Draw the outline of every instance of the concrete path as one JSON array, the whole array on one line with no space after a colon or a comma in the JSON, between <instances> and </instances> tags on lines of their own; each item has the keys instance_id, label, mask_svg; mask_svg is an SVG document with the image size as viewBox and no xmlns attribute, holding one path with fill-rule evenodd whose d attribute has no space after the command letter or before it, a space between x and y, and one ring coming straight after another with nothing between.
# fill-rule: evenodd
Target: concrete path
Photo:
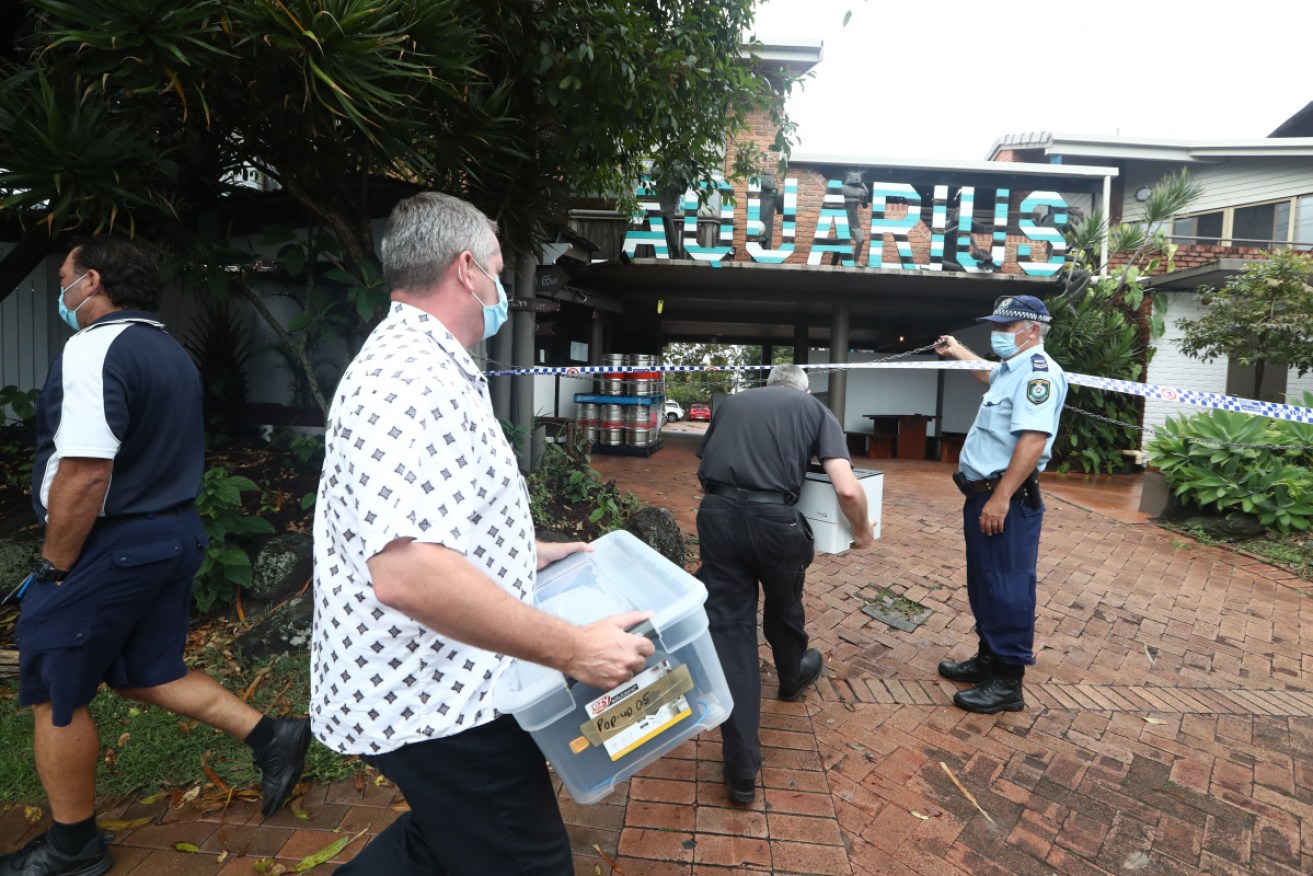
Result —
<instances>
[{"instance_id":1,"label":"concrete path","mask_svg":"<svg viewBox=\"0 0 1313 876\"><path fill-rule=\"evenodd\" d=\"M580 806L561 795L580 874L918 874L922 876L1095 876L1099 874L1297 874L1313 872L1313 612L1305 581L1271 566L1161 530L1135 512L1134 480L1047 478L1048 504L1040 561L1038 663L1026 676L1027 710L994 717L968 715L950 705L955 686L936 677L935 666L945 655L967 656L975 646L965 592L959 498L946 465L880 459L885 476L883 536L869 553L820 556L808 574L806 602L810 631L828 660L826 675L801 704L778 703L768 651L763 648L765 765L755 806L730 807L721 784L718 734L708 733L645 770L600 805ZM258 856L274 856L286 866L363 827L376 834L404 807L390 788L346 783L313 790L301 801L309 820L287 811L262 821L252 804L238 803L222 814L171 824L161 805L142 809L162 822L124 833L116 840L117 874L250 873ZM667 433L664 448L649 458L595 457L595 468L645 500L669 508L690 535L701 494L694 475L696 435L685 429ZM887 590L932 610L926 622L907 633L861 611ZM0 816L0 849L16 845L30 830L17 809ZM195 842L202 854L172 851L176 842ZM353 856L364 837L339 856Z\"/></svg>"}]
</instances>

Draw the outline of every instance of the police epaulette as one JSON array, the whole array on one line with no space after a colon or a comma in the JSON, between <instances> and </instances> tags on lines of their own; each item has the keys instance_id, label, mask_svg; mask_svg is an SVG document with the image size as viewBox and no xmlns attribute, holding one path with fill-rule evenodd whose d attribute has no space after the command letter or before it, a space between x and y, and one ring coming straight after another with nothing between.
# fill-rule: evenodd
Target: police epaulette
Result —
<instances>
[{"instance_id":1,"label":"police epaulette","mask_svg":"<svg viewBox=\"0 0 1313 876\"><path fill-rule=\"evenodd\" d=\"M1033 371L1048 371L1049 369L1047 359L1041 353L1037 353L1032 356L1031 362Z\"/></svg>"}]
</instances>

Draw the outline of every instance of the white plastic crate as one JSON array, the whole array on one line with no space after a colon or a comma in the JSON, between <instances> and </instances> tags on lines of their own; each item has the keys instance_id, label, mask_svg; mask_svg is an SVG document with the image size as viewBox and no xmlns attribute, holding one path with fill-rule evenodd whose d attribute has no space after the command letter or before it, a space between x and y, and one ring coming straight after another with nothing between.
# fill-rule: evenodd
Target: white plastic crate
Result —
<instances>
[{"instance_id":1,"label":"white plastic crate","mask_svg":"<svg viewBox=\"0 0 1313 876\"><path fill-rule=\"evenodd\" d=\"M808 472L796 506L811 525L815 541L815 550L824 553L840 553L849 549L852 543L852 530L840 507L829 477L819 466L815 466ZM881 532L883 473L876 470L854 469L854 473L866 493L869 517L874 525L874 537L879 540Z\"/></svg>"}]
</instances>

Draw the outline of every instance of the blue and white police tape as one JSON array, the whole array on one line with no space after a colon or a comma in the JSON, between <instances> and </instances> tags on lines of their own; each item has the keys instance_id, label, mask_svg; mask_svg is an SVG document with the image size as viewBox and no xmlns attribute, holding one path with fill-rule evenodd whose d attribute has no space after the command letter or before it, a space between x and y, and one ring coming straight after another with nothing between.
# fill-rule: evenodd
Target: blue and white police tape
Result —
<instances>
[{"instance_id":1,"label":"blue and white police tape","mask_svg":"<svg viewBox=\"0 0 1313 876\"><path fill-rule=\"evenodd\" d=\"M1080 386L1140 396L1149 399L1206 408L1225 410L1313 425L1313 408L1241 398L1224 394L1073 373L1067 373L1070 385ZM510 376L553 375L575 378L585 378L600 374L650 373L745 372L768 370L773 365L706 366L702 365L656 366L587 366L543 367L490 371L486 373L489 378ZM802 365L798 367L827 371L885 369L980 370L979 360L973 361L898 361L855 363L829 363Z\"/></svg>"}]
</instances>

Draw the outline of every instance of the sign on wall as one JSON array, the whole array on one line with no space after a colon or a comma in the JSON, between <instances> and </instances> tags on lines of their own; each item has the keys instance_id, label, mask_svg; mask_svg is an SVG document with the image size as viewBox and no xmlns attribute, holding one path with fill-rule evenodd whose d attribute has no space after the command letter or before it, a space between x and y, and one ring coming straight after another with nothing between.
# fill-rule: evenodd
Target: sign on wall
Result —
<instances>
[{"instance_id":1,"label":"sign on wall","mask_svg":"<svg viewBox=\"0 0 1313 876\"><path fill-rule=\"evenodd\" d=\"M746 203L741 208L731 203L729 184L720 182L706 204L700 204L695 189L685 192L670 229L654 189L644 180L634 190L640 204L624 240L624 252L636 256L639 247L649 247L657 260L681 257L716 263L732 257L735 233L740 227L745 231L747 257L756 263L781 264L796 253L799 236L806 242L807 264L819 265L836 258L845 266L854 267L852 218L859 218L867 245L861 251L862 267L942 272L945 261L953 261L966 272L997 272L1011 255L1022 272L1031 276L1052 276L1066 261L1067 245L1059 228L1068 222L1068 204L1060 192L1030 191L1013 212L1010 188L937 185L922 188L905 183L876 181L870 184L870 208L855 212L845 203L842 180L828 178L819 214L811 228L798 227L798 179L790 176L783 181L782 200L775 191L765 193L773 201L767 210L759 181L748 185ZM779 229L779 246L764 237L766 213ZM897 261L885 261L884 238L892 238ZM993 206L986 223L976 217L976 204ZM684 254L672 256L672 246L682 247ZM928 247L914 244L928 238ZM699 235L699 213L704 227Z\"/></svg>"}]
</instances>

